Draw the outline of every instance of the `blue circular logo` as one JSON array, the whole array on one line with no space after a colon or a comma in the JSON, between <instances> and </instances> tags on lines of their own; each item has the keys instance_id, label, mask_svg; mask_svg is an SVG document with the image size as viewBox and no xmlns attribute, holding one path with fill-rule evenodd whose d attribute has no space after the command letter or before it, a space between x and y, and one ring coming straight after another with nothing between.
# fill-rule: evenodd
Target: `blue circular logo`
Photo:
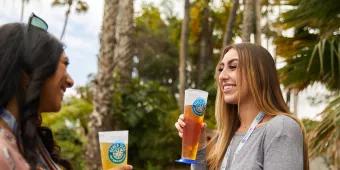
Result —
<instances>
[{"instance_id":1,"label":"blue circular logo","mask_svg":"<svg viewBox=\"0 0 340 170\"><path fill-rule=\"evenodd\" d=\"M204 112L206 107L206 103L204 99L202 98L197 98L193 103L192 110L194 114L198 116L202 116Z\"/></svg>"},{"instance_id":2,"label":"blue circular logo","mask_svg":"<svg viewBox=\"0 0 340 170\"><path fill-rule=\"evenodd\" d=\"M108 154L109 154L109 158L113 163L117 163L118 164L124 162L124 161L126 157L126 148L125 144L120 142L121 143L114 143L110 146Z\"/></svg>"}]
</instances>

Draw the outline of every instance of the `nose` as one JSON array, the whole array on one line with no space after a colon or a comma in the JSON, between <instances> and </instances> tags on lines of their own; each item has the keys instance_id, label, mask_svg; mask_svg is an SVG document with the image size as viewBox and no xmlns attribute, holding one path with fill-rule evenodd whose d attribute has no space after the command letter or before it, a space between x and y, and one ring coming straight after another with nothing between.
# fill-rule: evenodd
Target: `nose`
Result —
<instances>
[{"instance_id":1,"label":"nose","mask_svg":"<svg viewBox=\"0 0 340 170\"><path fill-rule=\"evenodd\" d=\"M74 85L74 81L71 76L67 73L66 78L66 83L68 88L72 87Z\"/></svg>"},{"instance_id":2,"label":"nose","mask_svg":"<svg viewBox=\"0 0 340 170\"><path fill-rule=\"evenodd\" d=\"M227 69L223 69L220 73L219 75L219 79L222 80L226 80L230 78L230 77L229 73Z\"/></svg>"}]
</instances>

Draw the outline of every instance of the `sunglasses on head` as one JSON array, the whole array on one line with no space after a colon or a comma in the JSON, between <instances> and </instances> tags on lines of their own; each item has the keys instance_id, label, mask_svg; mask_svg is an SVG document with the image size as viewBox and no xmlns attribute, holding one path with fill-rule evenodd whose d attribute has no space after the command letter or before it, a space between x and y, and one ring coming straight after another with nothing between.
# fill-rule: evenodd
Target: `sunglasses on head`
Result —
<instances>
[{"instance_id":1,"label":"sunglasses on head","mask_svg":"<svg viewBox=\"0 0 340 170\"><path fill-rule=\"evenodd\" d=\"M45 31L47 31L48 27L48 25L44 20L37 16L33 13L32 13L29 19L28 25L28 29L30 29L31 25L32 26L36 27Z\"/></svg>"}]
</instances>

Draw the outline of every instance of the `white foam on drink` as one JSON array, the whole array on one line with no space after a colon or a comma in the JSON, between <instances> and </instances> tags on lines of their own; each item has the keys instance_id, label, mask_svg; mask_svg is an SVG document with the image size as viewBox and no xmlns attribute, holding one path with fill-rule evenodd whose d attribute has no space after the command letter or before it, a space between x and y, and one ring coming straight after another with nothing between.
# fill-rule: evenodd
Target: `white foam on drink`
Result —
<instances>
[{"instance_id":1,"label":"white foam on drink","mask_svg":"<svg viewBox=\"0 0 340 170\"><path fill-rule=\"evenodd\" d=\"M112 143L116 141L118 141L122 142L126 144L128 143L128 131L105 131L101 132L98 132L99 136L99 142L102 143Z\"/></svg>"},{"instance_id":2,"label":"white foam on drink","mask_svg":"<svg viewBox=\"0 0 340 170\"><path fill-rule=\"evenodd\" d=\"M202 90L194 89L186 89L185 92L185 101L184 105L193 105L193 102L198 98L203 98L205 100L205 104L207 102L208 92Z\"/></svg>"}]
</instances>

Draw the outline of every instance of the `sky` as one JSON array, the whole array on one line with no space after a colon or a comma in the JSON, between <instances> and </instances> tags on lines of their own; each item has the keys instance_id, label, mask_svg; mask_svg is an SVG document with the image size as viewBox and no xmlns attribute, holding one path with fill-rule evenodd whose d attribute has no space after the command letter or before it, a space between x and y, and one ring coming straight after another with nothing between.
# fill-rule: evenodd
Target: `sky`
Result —
<instances>
[{"instance_id":1,"label":"sky","mask_svg":"<svg viewBox=\"0 0 340 170\"><path fill-rule=\"evenodd\" d=\"M74 87L80 86L86 84L88 81L88 75L97 73L97 57L99 50L99 35L102 22L104 0L87 0L89 5L89 9L86 13L76 14L74 8L71 12L63 42L65 43L66 47L65 51L71 61L68 70L75 81ZM28 18L32 12L44 19L48 23L49 27L48 31L57 37L60 37L65 16L66 7L52 7L51 4L52 0L30 0L30 3L26 4L24 12L23 22L27 23ZM322 103L319 105L311 105L307 99L310 96L319 96L328 92L322 85L317 84L301 92L299 96L299 103L297 112L299 118L306 117L316 119L318 113L324 109L326 103ZM20 18L21 0L0 0L0 25L12 22L20 22ZM164 4L173 10L174 14L179 17L183 17L183 4L184 0L135 0L134 5L135 15L139 14L141 10L142 4L148 3L152 3L158 6ZM74 88L67 91L67 95L75 94ZM213 6L219 6L221 1L215 0ZM166 7L161 8L164 14L169 11ZM269 52L274 53L273 48L269 47Z\"/></svg>"}]
</instances>

